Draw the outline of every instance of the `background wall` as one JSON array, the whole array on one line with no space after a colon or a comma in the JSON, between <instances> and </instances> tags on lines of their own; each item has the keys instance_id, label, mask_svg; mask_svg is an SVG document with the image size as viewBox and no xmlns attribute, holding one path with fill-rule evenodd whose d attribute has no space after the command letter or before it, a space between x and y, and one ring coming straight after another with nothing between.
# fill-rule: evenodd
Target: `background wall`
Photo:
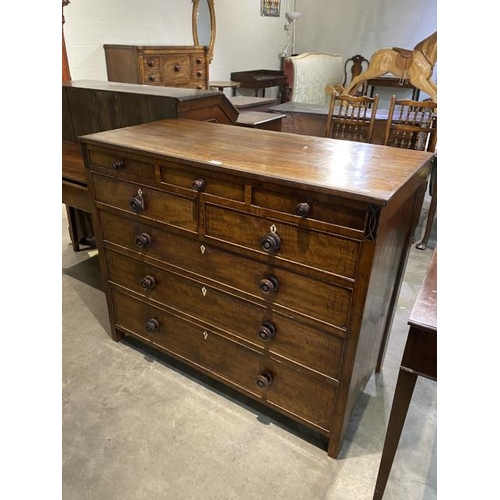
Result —
<instances>
[{"instance_id":1,"label":"background wall","mask_svg":"<svg viewBox=\"0 0 500 500\"><path fill-rule=\"evenodd\" d=\"M287 44L289 33L283 28L287 24L284 13L292 9L303 13L296 23L296 53L309 51L316 52L339 53L346 58L359 53L369 58L376 49L397 46L410 48L437 29L437 0L286 0L282 0L280 17L261 17L260 12L260 0L215 0L217 34L213 61L210 67L210 80L229 80L230 72L251 69L280 69L280 54ZM131 44L191 45L193 41L191 23L192 0L72 0L64 10L66 22L64 30L72 79L90 79L107 80L103 44Z\"/></svg>"}]
</instances>

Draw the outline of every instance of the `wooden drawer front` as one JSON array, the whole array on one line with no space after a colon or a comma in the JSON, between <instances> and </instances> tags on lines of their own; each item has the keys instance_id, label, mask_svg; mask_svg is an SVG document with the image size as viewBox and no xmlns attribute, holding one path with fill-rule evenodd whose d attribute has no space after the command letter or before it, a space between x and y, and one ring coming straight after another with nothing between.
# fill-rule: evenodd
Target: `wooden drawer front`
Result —
<instances>
[{"instance_id":1,"label":"wooden drawer front","mask_svg":"<svg viewBox=\"0 0 500 500\"><path fill-rule=\"evenodd\" d=\"M162 78L161 71L145 70L144 73L143 83L145 84L149 84L153 83L160 84L162 83Z\"/></svg>"},{"instance_id":2,"label":"wooden drawer front","mask_svg":"<svg viewBox=\"0 0 500 500\"><path fill-rule=\"evenodd\" d=\"M200 281L191 280L143 262L106 249L105 253L109 280L146 297L192 316L204 323L228 332L233 335L253 344L255 348L280 356L338 380L342 353L343 340L331 334L309 327L273 311L266 307L243 300L223 292Z\"/></svg>"},{"instance_id":3,"label":"wooden drawer front","mask_svg":"<svg viewBox=\"0 0 500 500\"><path fill-rule=\"evenodd\" d=\"M294 225L259 217L209 204L205 204L205 232L207 236L239 245L274 256L278 259L290 260L349 278L354 278L356 271L360 243L356 241L326 233L309 229L306 224L300 224ZM263 246L269 245L271 249L265 252Z\"/></svg>"},{"instance_id":4,"label":"wooden drawer front","mask_svg":"<svg viewBox=\"0 0 500 500\"><path fill-rule=\"evenodd\" d=\"M151 70L160 70L160 57L158 56L144 56L140 59L142 59L142 64L144 71L145 75L146 74Z\"/></svg>"},{"instance_id":5,"label":"wooden drawer front","mask_svg":"<svg viewBox=\"0 0 500 500\"><path fill-rule=\"evenodd\" d=\"M146 217L163 223L193 231L197 230L197 203L194 199L161 191L108 177L94 174L93 180L95 200L136 214L140 217ZM131 207L131 203L136 205L142 197L144 209L140 211L134 211Z\"/></svg>"},{"instance_id":6,"label":"wooden drawer front","mask_svg":"<svg viewBox=\"0 0 500 500\"><path fill-rule=\"evenodd\" d=\"M307 204L309 209L307 216L303 216L304 219L311 219L342 226L358 230L364 230L366 218L366 207L362 205L356 205L355 203L341 200L336 200L331 197L317 193L312 194L307 192L272 191L254 187L252 190L252 204L266 208L289 214L298 215L299 204ZM301 205L302 209L307 208Z\"/></svg>"},{"instance_id":7,"label":"wooden drawer front","mask_svg":"<svg viewBox=\"0 0 500 500\"><path fill-rule=\"evenodd\" d=\"M100 220L104 239L133 250L138 251L135 240L138 235L147 234L151 245L140 249L141 253L207 278L248 295L257 301L269 305L273 304L302 314L313 320L319 320L342 329L346 328L349 314L352 293L351 289L309 277L267 264L244 258L235 254L223 251L210 245L203 245L194 240L148 226L139 221L135 222L117 217L100 210ZM262 284L269 284L269 278L278 280L278 288L277 292L265 293L261 291Z\"/></svg>"},{"instance_id":8,"label":"wooden drawer front","mask_svg":"<svg viewBox=\"0 0 500 500\"><path fill-rule=\"evenodd\" d=\"M112 299L116 325L153 343L178 357L190 362L258 399L265 401L324 429L328 429L335 391L332 384L305 376L284 365L257 354L202 327L182 320L157 308L150 306L113 290ZM264 370L274 376L271 385L265 389L257 386L256 379ZM145 325L152 320L158 321L158 331L149 332Z\"/></svg>"},{"instance_id":9,"label":"wooden drawer front","mask_svg":"<svg viewBox=\"0 0 500 500\"><path fill-rule=\"evenodd\" d=\"M163 82L167 82L183 80L191 80L191 60L189 55L178 55L176 56L161 56L161 78Z\"/></svg>"},{"instance_id":10,"label":"wooden drawer front","mask_svg":"<svg viewBox=\"0 0 500 500\"><path fill-rule=\"evenodd\" d=\"M202 171L180 166L174 163L164 163L160 165L161 177L161 182L183 188L194 190L199 186L200 192L212 195L243 202L245 201L245 184L234 182L234 177L224 176L214 176Z\"/></svg>"},{"instance_id":11,"label":"wooden drawer front","mask_svg":"<svg viewBox=\"0 0 500 500\"><path fill-rule=\"evenodd\" d=\"M138 160L133 157L118 151L114 152L108 150L94 149L89 149L89 158L92 166L102 167L118 174L125 174L132 175L139 178L145 179L154 180L155 176L154 165L146 161Z\"/></svg>"}]
</instances>

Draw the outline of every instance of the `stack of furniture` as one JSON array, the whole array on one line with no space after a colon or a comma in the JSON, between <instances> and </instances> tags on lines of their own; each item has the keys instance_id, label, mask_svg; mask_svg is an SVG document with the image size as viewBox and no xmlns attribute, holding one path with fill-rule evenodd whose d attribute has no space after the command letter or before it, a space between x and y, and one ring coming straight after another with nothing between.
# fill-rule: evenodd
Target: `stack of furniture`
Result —
<instances>
[{"instance_id":1,"label":"stack of furniture","mask_svg":"<svg viewBox=\"0 0 500 500\"><path fill-rule=\"evenodd\" d=\"M88 135L81 138L89 188L94 205L97 240L105 284L112 338L117 341L128 335L162 351L327 437L329 456L338 457L350 414L374 370L380 370L379 356L384 351L424 193L432 154L345 141L336 141L177 118Z\"/></svg>"},{"instance_id":2,"label":"stack of furniture","mask_svg":"<svg viewBox=\"0 0 500 500\"><path fill-rule=\"evenodd\" d=\"M75 251L81 250L79 245L92 246L94 237L90 214L92 205L88 195L87 182L78 137L85 134L103 131L168 118L174 118L179 116L196 120L205 120L229 124L236 124L238 112L222 93L214 91L199 91L191 89L180 89L87 80L62 82L62 201L66 206L71 241Z\"/></svg>"}]
</instances>

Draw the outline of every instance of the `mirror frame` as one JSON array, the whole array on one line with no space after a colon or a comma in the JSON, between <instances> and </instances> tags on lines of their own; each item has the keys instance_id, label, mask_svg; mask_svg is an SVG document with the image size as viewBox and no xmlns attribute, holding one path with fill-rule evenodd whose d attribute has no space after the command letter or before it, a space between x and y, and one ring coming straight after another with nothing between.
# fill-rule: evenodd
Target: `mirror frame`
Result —
<instances>
[{"instance_id":1,"label":"mirror frame","mask_svg":"<svg viewBox=\"0 0 500 500\"><path fill-rule=\"evenodd\" d=\"M208 61L210 64L213 58L214 44L215 46L216 26L214 0L201 0L207 2L210 16L211 29L210 30L211 34L208 49ZM192 21L192 25L194 45L199 47L198 26L198 11L200 0L194 0L193 0Z\"/></svg>"}]
</instances>

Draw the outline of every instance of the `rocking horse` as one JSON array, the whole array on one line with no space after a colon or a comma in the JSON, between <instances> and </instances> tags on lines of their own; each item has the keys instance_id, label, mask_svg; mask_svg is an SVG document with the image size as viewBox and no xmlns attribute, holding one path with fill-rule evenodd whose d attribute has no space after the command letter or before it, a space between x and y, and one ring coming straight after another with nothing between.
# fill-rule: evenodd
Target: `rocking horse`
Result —
<instances>
[{"instance_id":1,"label":"rocking horse","mask_svg":"<svg viewBox=\"0 0 500 500\"><path fill-rule=\"evenodd\" d=\"M373 54L370 60L369 65L365 72L354 78L344 92L349 93L358 88L361 82L384 75L384 74L391 73L403 81L409 80L412 85L428 94L433 101L437 102L437 87L435 83L430 80L434 66L437 60L437 31L416 45L413 50L405 49L396 47L389 49L380 49Z\"/></svg>"}]
</instances>

